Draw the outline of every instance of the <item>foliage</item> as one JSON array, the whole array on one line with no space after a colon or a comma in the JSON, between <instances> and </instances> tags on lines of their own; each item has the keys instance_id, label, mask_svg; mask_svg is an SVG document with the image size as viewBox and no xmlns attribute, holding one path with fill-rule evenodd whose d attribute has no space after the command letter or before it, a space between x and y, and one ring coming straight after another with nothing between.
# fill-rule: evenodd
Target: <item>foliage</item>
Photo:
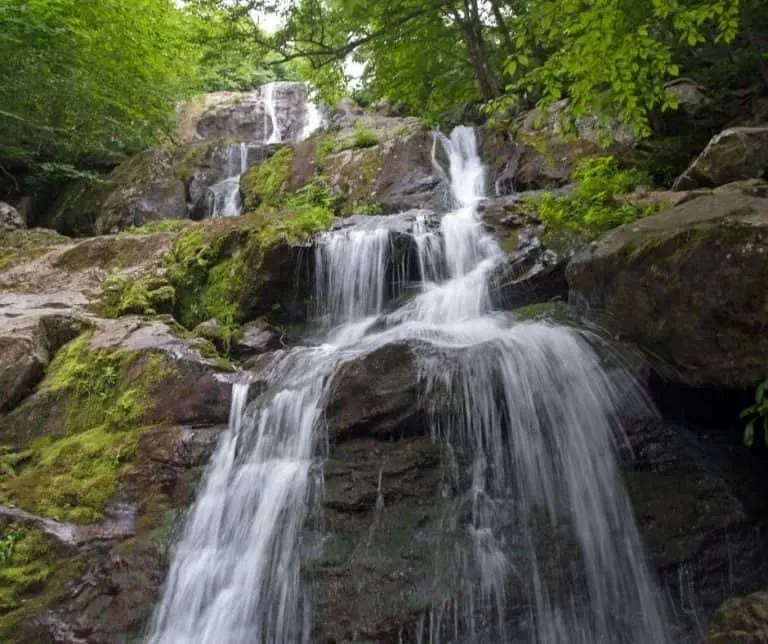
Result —
<instances>
[{"instance_id":1,"label":"foliage","mask_svg":"<svg viewBox=\"0 0 768 644\"><path fill-rule=\"evenodd\" d=\"M107 277L103 285L103 313L108 317L116 318L127 314L150 315L172 311L175 300L175 290L164 278L149 276L130 276L120 272L116 272Z\"/></svg>"},{"instance_id":2,"label":"foliage","mask_svg":"<svg viewBox=\"0 0 768 644\"><path fill-rule=\"evenodd\" d=\"M612 156L598 156L583 158L572 174L572 178L576 185L573 196L555 197L549 192L540 197L530 197L526 202L527 208L536 212L549 231L573 232L588 237L592 237L606 230L631 221L651 213L652 208L623 203L616 198L649 181L639 170L621 170Z\"/></svg>"},{"instance_id":3,"label":"foliage","mask_svg":"<svg viewBox=\"0 0 768 644\"><path fill-rule=\"evenodd\" d=\"M755 397L755 403L742 411L740 417L748 420L744 430L743 440L746 445L750 446L754 443L755 429L758 424L762 421L764 436L764 443L768 448L768 379L766 379L756 388Z\"/></svg>"},{"instance_id":4,"label":"foliage","mask_svg":"<svg viewBox=\"0 0 768 644\"><path fill-rule=\"evenodd\" d=\"M220 7L209 3L188 2L184 9L189 18L190 40L198 54L199 77L198 86L203 91L246 91L276 80L295 80L298 76L294 65L279 64L279 58L266 50L259 42L265 38L259 28L249 16L242 14L231 15Z\"/></svg>"},{"instance_id":5,"label":"foliage","mask_svg":"<svg viewBox=\"0 0 768 644\"><path fill-rule=\"evenodd\" d=\"M379 139L375 133L358 122L355 126L351 143L351 147L356 148L363 148L375 146L379 143Z\"/></svg>"},{"instance_id":6,"label":"foliage","mask_svg":"<svg viewBox=\"0 0 768 644\"><path fill-rule=\"evenodd\" d=\"M10 63L0 67L0 82L4 90L0 103L0 159L14 159L29 162L55 160L61 169L87 156L98 157L137 152L172 126L173 101L194 87L189 71L195 69L194 52L187 44L185 18L172 0L136 0L130 3L113 0L5 0L0 6L0 58Z\"/></svg>"},{"instance_id":7,"label":"foliage","mask_svg":"<svg viewBox=\"0 0 768 644\"><path fill-rule=\"evenodd\" d=\"M167 376L163 354L154 354L148 360L135 353L89 348L91 333L87 332L63 347L53 360L40 392L52 401L64 401L64 435L47 435L32 441L14 463L14 475L4 477L0 491L0 498L4 503L21 507L56 519L89 523L100 518L103 505L116 490L118 480L129 468L140 437L145 430L145 419L150 406L148 390Z\"/></svg>"},{"instance_id":8,"label":"foliage","mask_svg":"<svg viewBox=\"0 0 768 644\"><path fill-rule=\"evenodd\" d=\"M515 19L515 51L510 53L504 67L507 78L512 79L507 88L507 95L496 105L504 107L516 102L523 93L542 98L545 106L566 96L570 99L567 124L586 113L598 113L606 123L617 116L640 136L650 135L649 117L653 109L665 110L677 107L676 98L664 88L665 81L680 74L678 59L682 50L712 41L726 43L734 40L739 28L739 0L695 0L682 4L674 0L604 0L585 4L580 0L540 0L529 5L529 10Z\"/></svg>"}]
</instances>

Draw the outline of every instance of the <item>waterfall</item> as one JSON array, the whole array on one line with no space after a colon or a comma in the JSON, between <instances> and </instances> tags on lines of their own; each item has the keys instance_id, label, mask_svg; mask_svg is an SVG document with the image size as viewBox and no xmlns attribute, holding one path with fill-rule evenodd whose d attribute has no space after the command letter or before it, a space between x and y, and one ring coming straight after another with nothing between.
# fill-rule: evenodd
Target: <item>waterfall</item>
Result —
<instances>
[{"instance_id":1,"label":"waterfall","mask_svg":"<svg viewBox=\"0 0 768 644\"><path fill-rule=\"evenodd\" d=\"M313 607L301 574L303 527L320 514L326 444L321 417L333 378L343 364L393 342L416 340L433 348L420 357L419 368L432 436L454 455L443 541L437 550L435 590L445 600L435 603L415 625L417 642L497 642L666 644L670 639L663 602L645 563L642 546L614 454L619 409L637 389L627 376L605 372L593 337L577 330L540 323L512 323L492 310L488 294L488 272L503 255L480 221L475 208L484 191L484 173L473 129L461 127L438 139L447 157L455 210L443 215L437 231L421 215L410 221L408 232L419 273L418 292L404 304L395 306L409 276L398 249L391 225L401 216L375 217L318 236L316 256L317 317L325 323L322 343L277 352L259 377L268 387L246 406L247 384L234 384L229 428L220 439L177 547L147 641L151 644L276 642L310 642ZM452 404L448 410L429 406L439 393Z\"/></svg>"},{"instance_id":2,"label":"waterfall","mask_svg":"<svg viewBox=\"0 0 768 644\"><path fill-rule=\"evenodd\" d=\"M206 190L206 212L208 217L215 218L239 216L242 212L242 198L240 192L240 177L248 168L249 146L244 142L226 147L226 158L221 179ZM264 107L264 129L260 148L282 142L284 137L278 117L278 107L280 88L295 86L295 83L267 83L260 88L259 94ZM289 140L303 140L323 126L323 116L319 106L305 98L300 106L301 123L289 122L287 126ZM303 84L303 95L308 97L310 86Z\"/></svg>"},{"instance_id":3,"label":"waterfall","mask_svg":"<svg viewBox=\"0 0 768 644\"><path fill-rule=\"evenodd\" d=\"M281 132L277 116L277 111L275 101L275 83L269 83L263 86L265 113L266 113L264 139L267 144L272 144L282 142Z\"/></svg>"}]
</instances>

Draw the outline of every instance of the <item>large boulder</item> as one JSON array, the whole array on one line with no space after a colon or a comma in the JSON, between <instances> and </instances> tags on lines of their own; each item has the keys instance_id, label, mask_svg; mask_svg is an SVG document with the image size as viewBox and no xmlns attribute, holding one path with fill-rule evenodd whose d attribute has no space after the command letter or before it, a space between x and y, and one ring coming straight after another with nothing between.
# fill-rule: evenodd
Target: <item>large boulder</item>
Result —
<instances>
[{"instance_id":1,"label":"large boulder","mask_svg":"<svg viewBox=\"0 0 768 644\"><path fill-rule=\"evenodd\" d=\"M72 184L61 196L43 223L47 226L65 234L75 236L113 233L131 226L138 226L148 221L160 219L186 218L187 214L185 185L183 181L174 175L173 157L167 150L159 148L142 152L120 165L104 179L96 182L83 181Z\"/></svg>"},{"instance_id":2,"label":"large boulder","mask_svg":"<svg viewBox=\"0 0 768 644\"><path fill-rule=\"evenodd\" d=\"M445 204L445 193L441 188L441 178L432 164L431 157L434 142L431 134L422 128L420 122L414 119L400 119L380 117L376 121L370 120L370 129L363 130L370 136L369 145L362 146L363 141L355 139L355 129L342 131L335 135L339 151L333 151L322 160L322 172L327 176L331 189L346 196L348 213L355 213L358 209L372 206L383 212L393 213L415 208L442 209ZM369 127L358 124L358 128Z\"/></svg>"},{"instance_id":3,"label":"large boulder","mask_svg":"<svg viewBox=\"0 0 768 644\"><path fill-rule=\"evenodd\" d=\"M736 127L727 129L714 136L700 155L696 158L682 175L676 179L672 189L685 190L700 187L713 187L741 180L765 177L768 170L768 125L757 127Z\"/></svg>"},{"instance_id":4,"label":"large boulder","mask_svg":"<svg viewBox=\"0 0 768 644\"><path fill-rule=\"evenodd\" d=\"M671 380L695 386L705 385L730 388L751 387L765 378L768 351L768 199L747 195L736 190L700 196L667 211L615 229L573 258L567 269L571 301L590 318L603 324L614 334L644 349L658 370Z\"/></svg>"},{"instance_id":5,"label":"large boulder","mask_svg":"<svg viewBox=\"0 0 768 644\"><path fill-rule=\"evenodd\" d=\"M342 441L357 437L374 437L380 439L425 433L425 415L419 404L420 383L415 351L419 351L419 345L407 341L384 346L345 364L335 376L326 410L329 436L333 441Z\"/></svg>"}]
</instances>

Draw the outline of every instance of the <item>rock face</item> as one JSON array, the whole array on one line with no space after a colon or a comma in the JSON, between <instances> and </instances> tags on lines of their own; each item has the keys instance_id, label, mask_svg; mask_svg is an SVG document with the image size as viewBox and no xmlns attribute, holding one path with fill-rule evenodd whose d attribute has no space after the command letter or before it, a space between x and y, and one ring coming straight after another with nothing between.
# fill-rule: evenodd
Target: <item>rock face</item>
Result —
<instances>
[{"instance_id":1,"label":"rock face","mask_svg":"<svg viewBox=\"0 0 768 644\"><path fill-rule=\"evenodd\" d=\"M295 146L291 174L291 189L295 191L308 183L315 177L323 177L331 191L343 197L343 214L356 214L369 212L392 213L419 208L442 210L447 201L440 171L432 164L433 136L418 119L389 117L377 115L346 113L337 117L339 130L316 137L309 141Z\"/></svg>"},{"instance_id":2,"label":"rock face","mask_svg":"<svg viewBox=\"0 0 768 644\"><path fill-rule=\"evenodd\" d=\"M10 205L0 201L0 236L15 230L26 228L26 223L24 219L18 211Z\"/></svg>"},{"instance_id":3,"label":"rock face","mask_svg":"<svg viewBox=\"0 0 768 644\"><path fill-rule=\"evenodd\" d=\"M194 138L210 139L215 138L230 138L248 143L264 143L274 135L272 123L269 112L273 107L280 131L279 136L273 139L289 141L298 139L307 119L306 109L307 87L304 83L292 82L271 83L251 92L220 92L206 95L202 109L194 104L185 108L187 113L182 115L182 122L187 121L187 126L193 126L187 131Z\"/></svg>"},{"instance_id":4,"label":"rock face","mask_svg":"<svg viewBox=\"0 0 768 644\"><path fill-rule=\"evenodd\" d=\"M568 104L567 98L552 104L545 118L539 107L519 116L510 131L495 126L483 128L483 157L488 167L490 186L497 195L507 195L528 190L553 189L567 185L571 172L579 160L588 155L603 154L613 154L625 159L634 157L635 138L630 130L618 123L600 125L598 117L587 115L576 120L576 138L564 138L561 118ZM607 149L602 147L603 142L609 143Z\"/></svg>"},{"instance_id":5,"label":"rock face","mask_svg":"<svg viewBox=\"0 0 768 644\"><path fill-rule=\"evenodd\" d=\"M768 170L768 125L758 127L736 127L725 130L713 137L702 153L674 183L673 189L684 190L700 187L713 187L741 180L765 177Z\"/></svg>"},{"instance_id":6,"label":"rock face","mask_svg":"<svg viewBox=\"0 0 768 644\"><path fill-rule=\"evenodd\" d=\"M729 388L752 387L765 378L765 366L768 362L768 288L768 200L727 191L719 194L701 196L668 211L613 230L572 260L567 270L572 302L589 317L603 324L621 339L635 343L646 351L658 370L671 380L695 386L704 385Z\"/></svg>"}]
</instances>

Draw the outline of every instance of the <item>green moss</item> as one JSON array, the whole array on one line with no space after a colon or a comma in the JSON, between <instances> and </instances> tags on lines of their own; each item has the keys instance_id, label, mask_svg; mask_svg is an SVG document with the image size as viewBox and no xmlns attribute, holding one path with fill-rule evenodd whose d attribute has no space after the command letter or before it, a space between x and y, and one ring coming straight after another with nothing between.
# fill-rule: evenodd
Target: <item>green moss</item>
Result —
<instances>
[{"instance_id":1,"label":"green moss","mask_svg":"<svg viewBox=\"0 0 768 644\"><path fill-rule=\"evenodd\" d=\"M68 243L70 239L48 229L31 229L14 231L0 237L0 271L5 270L15 265L31 261L50 250L53 246Z\"/></svg>"},{"instance_id":2,"label":"green moss","mask_svg":"<svg viewBox=\"0 0 768 644\"><path fill-rule=\"evenodd\" d=\"M46 608L51 606L64 594L71 591L71 582L84 571L86 563L83 556L69 554L65 556L56 552L54 545L42 532L33 527L10 524L0 531L0 549L12 545L4 562L0 561L0 642L33 641L20 625L30 618L40 615ZM33 628L33 637L40 634Z\"/></svg>"},{"instance_id":3,"label":"green moss","mask_svg":"<svg viewBox=\"0 0 768 644\"><path fill-rule=\"evenodd\" d=\"M101 312L108 317L115 318L128 314L153 315L172 311L175 300L175 290L165 278L156 276L130 276L118 272L108 276L103 284L102 307Z\"/></svg>"},{"instance_id":4,"label":"green moss","mask_svg":"<svg viewBox=\"0 0 768 644\"><path fill-rule=\"evenodd\" d=\"M566 304L562 302L549 302L547 303L538 303L515 309L512 313L518 321L549 321L561 325L571 326L578 325L580 321L577 314Z\"/></svg>"},{"instance_id":5,"label":"green moss","mask_svg":"<svg viewBox=\"0 0 768 644\"><path fill-rule=\"evenodd\" d=\"M506 253L511 253L515 252L519 249L520 245L519 235L516 230L509 230L501 239L501 244L502 250Z\"/></svg>"},{"instance_id":6,"label":"green moss","mask_svg":"<svg viewBox=\"0 0 768 644\"><path fill-rule=\"evenodd\" d=\"M118 233L121 235L142 235L167 232L178 232L190 225L190 221L185 219L161 219L148 222L140 226L128 228Z\"/></svg>"},{"instance_id":7,"label":"green moss","mask_svg":"<svg viewBox=\"0 0 768 644\"><path fill-rule=\"evenodd\" d=\"M168 375L165 355L159 353L151 355L120 351L93 350L88 347L91 333L87 332L61 349L51 364L42 389L67 401L62 435L40 437L24 447L23 458L17 460L11 476L5 476L0 487L0 500L9 505L17 506L56 519L87 523L100 519L103 505L116 491L118 480L130 467L139 439L146 429L146 416L151 407L149 390Z\"/></svg>"},{"instance_id":8,"label":"green moss","mask_svg":"<svg viewBox=\"0 0 768 644\"><path fill-rule=\"evenodd\" d=\"M4 613L20 606L25 596L40 589L49 576L52 559L48 542L42 533L37 530L17 524L11 524L0 530L0 613Z\"/></svg>"},{"instance_id":9,"label":"green moss","mask_svg":"<svg viewBox=\"0 0 768 644\"><path fill-rule=\"evenodd\" d=\"M268 160L246 172L241 179L241 184L244 195L243 212L253 212L260 207L278 207L287 193L293 159L293 148L285 147L279 150Z\"/></svg>"}]
</instances>

